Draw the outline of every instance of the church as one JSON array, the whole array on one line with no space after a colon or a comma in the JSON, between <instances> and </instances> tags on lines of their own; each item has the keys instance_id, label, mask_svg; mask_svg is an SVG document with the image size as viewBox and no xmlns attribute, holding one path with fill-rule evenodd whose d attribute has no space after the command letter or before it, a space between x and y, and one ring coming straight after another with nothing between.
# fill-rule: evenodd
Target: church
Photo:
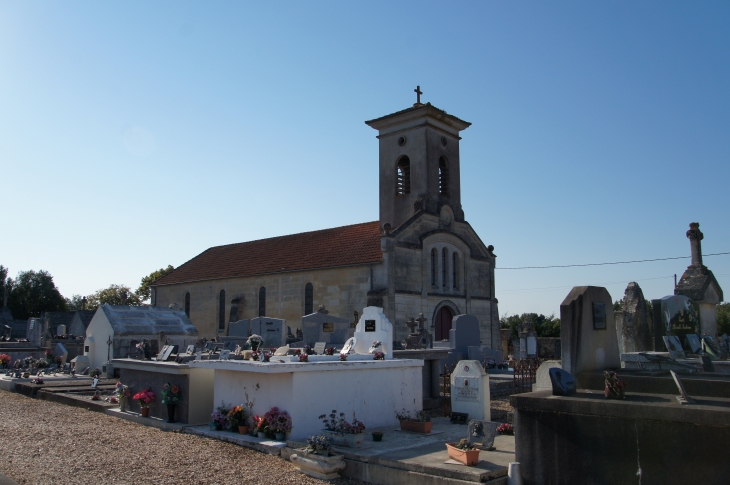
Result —
<instances>
[{"instance_id":1,"label":"church","mask_svg":"<svg viewBox=\"0 0 730 485\"><path fill-rule=\"evenodd\" d=\"M493 246L486 246L467 221L461 205L459 134L471 124L429 104L420 102L420 88L416 88L417 101L412 107L365 122L378 132L379 154L379 220L340 227L214 247L208 249L152 284L152 305L163 307L178 304L198 329L200 336L209 338L226 334L228 322L264 316L285 319L293 331L301 326L301 318L323 305L331 315L352 319L367 306L379 306L394 325L395 339L400 341L410 332L405 322L423 312L425 325L437 341L448 339L453 316L470 313L479 319L481 345L501 349L499 316L494 283L495 256Z\"/></svg>"}]
</instances>

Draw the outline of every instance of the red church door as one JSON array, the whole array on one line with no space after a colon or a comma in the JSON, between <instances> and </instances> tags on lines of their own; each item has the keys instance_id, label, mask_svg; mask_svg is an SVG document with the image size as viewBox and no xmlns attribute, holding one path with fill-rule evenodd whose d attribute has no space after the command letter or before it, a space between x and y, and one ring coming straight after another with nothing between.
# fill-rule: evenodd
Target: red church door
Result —
<instances>
[{"instance_id":1,"label":"red church door","mask_svg":"<svg viewBox=\"0 0 730 485\"><path fill-rule=\"evenodd\" d=\"M444 306L437 312L435 322L435 341L448 340L449 338L449 332L452 326L453 313L449 307Z\"/></svg>"}]
</instances>

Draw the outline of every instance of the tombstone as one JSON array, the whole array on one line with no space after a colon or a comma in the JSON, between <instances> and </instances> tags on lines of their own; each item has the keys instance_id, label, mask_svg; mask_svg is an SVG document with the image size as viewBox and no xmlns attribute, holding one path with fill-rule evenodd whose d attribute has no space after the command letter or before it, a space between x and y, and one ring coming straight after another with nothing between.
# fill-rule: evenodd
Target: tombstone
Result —
<instances>
[{"instance_id":1,"label":"tombstone","mask_svg":"<svg viewBox=\"0 0 730 485\"><path fill-rule=\"evenodd\" d=\"M83 369L87 369L90 365L90 361L88 356L84 355L79 355L71 360L72 366L75 371L80 374Z\"/></svg>"},{"instance_id":2,"label":"tombstone","mask_svg":"<svg viewBox=\"0 0 730 485\"><path fill-rule=\"evenodd\" d=\"M323 342L335 345L342 345L351 335L350 320L330 315L322 306L318 311L309 315L302 317L302 340L305 345L314 346L316 342Z\"/></svg>"},{"instance_id":3,"label":"tombstone","mask_svg":"<svg viewBox=\"0 0 730 485\"><path fill-rule=\"evenodd\" d=\"M285 345L276 349L274 353L275 356L284 356L288 355L290 349L289 345Z\"/></svg>"},{"instance_id":4,"label":"tombstone","mask_svg":"<svg viewBox=\"0 0 730 485\"><path fill-rule=\"evenodd\" d=\"M527 354L528 358L533 358L537 356L537 338L533 331L532 333L526 337L527 345Z\"/></svg>"},{"instance_id":5,"label":"tombstone","mask_svg":"<svg viewBox=\"0 0 730 485\"><path fill-rule=\"evenodd\" d=\"M59 324L56 331L56 335L63 336L67 335L66 334L66 325L62 324Z\"/></svg>"},{"instance_id":6,"label":"tombstone","mask_svg":"<svg viewBox=\"0 0 730 485\"><path fill-rule=\"evenodd\" d=\"M685 335L690 352L694 354L698 354L702 349L701 343L699 337L695 334L690 333Z\"/></svg>"},{"instance_id":7,"label":"tombstone","mask_svg":"<svg viewBox=\"0 0 730 485\"><path fill-rule=\"evenodd\" d=\"M467 413L470 419L485 421L491 421L489 377L478 361L464 360L458 362L451 376L451 406L453 412Z\"/></svg>"},{"instance_id":8,"label":"tombstone","mask_svg":"<svg viewBox=\"0 0 730 485\"><path fill-rule=\"evenodd\" d=\"M186 349L186 354L189 355L193 355L195 351L195 345L193 344L189 345L188 345Z\"/></svg>"},{"instance_id":9,"label":"tombstone","mask_svg":"<svg viewBox=\"0 0 730 485\"><path fill-rule=\"evenodd\" d=\"M40 346L43 334L44 326L44 322L39 318L29 318L27 323L26 332L26 337L29 342L36 346Z\"/></svg>"},{"instance_id":10,"label":"tombstone","mask_svg":"<svg viewBox=\"0 0 730 485\"><path fill-rule=\"evenodd\" d=\"M576 393L577 385L575 378L569 373L558 367L553 367L548 370L552 386L553 395L568 396Z\"/></svg>"},{"instance_id":11,"label":"tombstone","mask_svg":"<svg viewBox=\"0 0 730 485\"><path fill-rule=\"evenodd\" d=\"M251 334L251 324L250 320L246 319L245 320L241 320L229 322L228 327L227 336L230 337L248 338Z\"/></svg>"},{"instance_id":12,"label":"tombstone","mask_svg":"<svg viewBox=\"0 0 730 485\"><path fill-rule=\"evenodd\" d=\"M638 284L634 282L630 282L627 287L624 294L622 315L616 319L616 326L621 352L625 353L630 352L640 352L652 350L651 323L651 319L642 290Z\"/></svg>"},{"instance_id":13,"label":"tombstone","mask_svg":"<svg viewBox=\"0 0 730 485\"><path fill-rule=\"evenodd\" d=\"M620 357L611 296L605 288L593 286L582 286L573 288L561 304L561 357L563 369L570 374L577 375L583 372L600 371L620 367Z\"/></svg>"},{"instance_id":14,"label":"tombstone","mask_svg":"<svg viewBox=\"0 0 730 485\"><path fill-rule=\"evenodd\" d=\"M561 368L561 361L557 360L548 360L541 363L536 372L536 381L533 385L532 390L534 392L539 391L552 390L553 388L552 381L549 374L550 369L555 368Z\"/></svg>"},{"instance_id":15,"label":"tombstone","mask_svg":"<svg viewBox=\"0 0 730 485\"><path fill-rule=\"evenodd\" d=\"M385 355L386 359L393 359L393 326L387 318L380 307L369 306L364 308L363 313L356 327L354 335L354 351L358 354L368 354L370 348L375 341L382 342L381 350Z\"/></svg>"},{"instance_id":16,"label":"tombstone","mask_svg":"<svg viewBox=\"0 0 730 485\"><path fill-rule=\"evenodd\" d=\"M685 296L679 295L670 295L657 300L652 300L654 311L654 331L655 339L660 345L655 350L662 351L663 347L662 336L678 336L681 343L685 341L687 334L691 334L701 335L701 325L699 304Z\"/></svg>"},{"instance_id":17,"label":"tombstone","mask_svg":"<svg viewBox=\"0 0 730 485\"><path fill-rule=\"evenodd\" d=\"M286 326L286 320L266 317L257 317L251 320L251 333L259 335L264 339L262 346L264 348L277 348L283 346L286 342L286 334L285 330Z\"/></svg>"},{"instance_id":18,"label":"tombstone","mask_svg":"<svg viewBox=\"0 0 730 485\"><path fill-rule=\"evenodd\" d=\"M324 342L316 342L313 350L316 355L323 355L326 347L326 343Z\"/></svg>"},{"instance_id":19,"label":"tombstone","mask_svg":"<svg viewBox=\"0 0 730 485\"><path fill-rule=\"evenodd\" d=\"M680 342L679 337L675 336L664 336L663 339L668 352L669 352L671 357L676 360L685 358L685 354L682 346Z\"/></svg>"},{"instance_id":20,"label":"tombstone","mask_svg":"<svg viewBox=\"0 0 730 485\"><path fill-rule=\"evenodd\" d=\"M479 321L475 316L466 314L454 316L452 323L452 327L449 332L450 348L462 352L466 356L468 353L468 347L480 344L480 336Z\"/></svg>"},{"instance_id":21,"label":"tombstone","mask_svg":"<svg viewBox=\"0 0 730 485\"><path fill-rule=\"evenodd\" d=\"M63 344L59 343L57 343L54 349L53 353L56 358L60 358L61 360L61 365L65 364L68 357L68 352Z\"/></svg>"}]
</instances>

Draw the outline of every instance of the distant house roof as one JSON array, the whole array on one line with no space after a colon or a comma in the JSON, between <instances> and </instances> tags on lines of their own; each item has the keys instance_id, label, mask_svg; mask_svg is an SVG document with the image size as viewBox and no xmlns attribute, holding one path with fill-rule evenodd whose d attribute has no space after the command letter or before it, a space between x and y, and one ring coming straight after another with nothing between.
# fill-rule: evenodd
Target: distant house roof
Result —
<instances>
[{"instance_id":1,"label":"distant house roof","mask_svg":"<svg viewBox=\"0 0 730 485\"><path fill-rule=\"evenodd\" d=\"M153 335L163 332L167 335L197 335L198 331L183 311L176 311L171 309L146 306L114 306L105 304L100 306L96 313L103 312L113 329L116 336L133 335Z\"/></svg>"},{"instance_id":2,"label":"distant house roof","mask_svg":"<svg viewBox=\"0 0 730 485\"><path fill-rule=\"evenodd\" d=\"M95 310L79 310L74 313L78 316L80 321L83 325L86 328L89 324L95 313Z\"/></svg>"},{"instance_id":3,"label":"distant house roof","mask_svg":"<svg viewBox=\"0 0 730 485\"><path fill-rule=\"evenodd\" d=\"M210 248L150 285L157 286L208 280L307 270L382 262L379 221L365 223L240 243Z\"/></svg>"}]
</instances>

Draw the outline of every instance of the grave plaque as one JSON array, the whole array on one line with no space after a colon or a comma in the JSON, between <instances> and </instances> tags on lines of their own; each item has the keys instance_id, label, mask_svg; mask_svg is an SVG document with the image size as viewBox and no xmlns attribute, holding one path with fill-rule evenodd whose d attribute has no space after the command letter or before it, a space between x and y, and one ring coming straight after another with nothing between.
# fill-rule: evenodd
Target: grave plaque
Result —
<instances>
[{"instance_id":1,"label":"grave plaque","mask_svg":"<svg viewBox=\"0 0 730 485\"><path fill-rule=\"evenodd\" d=\"M670 372L679 390L681 395L676 397L680 404L692 404L696 401L688 396L682 382L678 376L674 371L670 370Z\"/></svg>"},{"instance_id":2,"label":"grave plaque","mask_svg":"<svg viewBox=\"0 0 730 485\"><path fill-rule=\"evenodd\" d=\"M458 362L454 370L451 375L451 391L452 411L456 412L467 413L474 419L479 420L485 420L489 421L491 416L490 403L489 378L479 362L471 360L463 360Z\"/></svg>"},{"instance_id":3,"label":"grave plaque","mask_svg":"<svg viewBox=\"0 0 730 485\"><path fill-rule=\"evenodd\" d=\"M532 356L537 355L537 338L533 336L528 336L527 339L527 352L528 356Z\"/></svg>"},{"instance_id":4,"label":"grave plaque","mask_svg":"<svg viewBox=\"0 0 730 485\"><path fill-rule=\"evenodd\" d=\"M188 355L192 355L195 351L195 345L193 344L189 345L188 344L186 352Z\"/></svg>"},{"instance_id":5,"label":"grave plaque","mask_svg":"<svg viewBox=\"0 0 730 485\"><path fill-rule=\"evenodd\" d=\"M316 342L314 346L314 350L315 354L319 355L323 355L326 347L326 343L324 342Z\"/></svg>"},{"instance_id":6,"label":"grave plaque","mask_svg":"<svg viewBox=\"0 0 730 485\"><path fill-rule=\"evenodd\" d=\"M230 352L230 350L222 350L220 353L219 359L222 360L229 360Z\"/></svg>"},{"instance_id":7,"label":"grave plaque","mask_svg":"<svg viewBox=\"0 0 730 485\"><path fill-rule=\"evenodd\" d=\"M698 354L702 348L699 337L693 333L689 333L685 335L688 342L690 350L693 354Z\"/></svg>"},{"instance_id":8,"label":"grave plaque","mask_svg":"<svg viewBox=\"0 0 730 485\"><path fill-rule=\"evenodd\" d=\"M351 337L345 344L341 351L342 354L349 354L357 343L357 339L355 337Z\"/></svg>"},{"instance_id":9,"label":"grave plaque","mask_svg":"<svg viewBox=\"0 0 730 485\"><path fill-rule=\"evenodd\" d=\"M468 438L470 444L485 450L492 450L494 449L493 445L496 434L496 430L500 423L488 421L471 420L468 425Z\"/></svg>"},{"instance_id":10,"label":"grave plaque","mask_svg":"<svg viewBox=\"0 0 730 485\"><path fill-rule=\"evenodd\" d=\"M322 331L326 333L330 333L334 332L334 323L330 322L325 322L327 323L323 323L323 329Z\"/></svg>"},{"instance_id":11,"label":"grave plaque","mask_svg":"<svg viewBox=\"0 0 730 485\"><path fill-rule=\"evenodd\" d=\"M164 361L165 359L164 357L167 352L169 347L168 345L164 345L157 355L156 358L158 361Z\"/></svg>"},{"instance_id":12,"label":"grave plaque","mask_svg":"<svg viewBox=\"0 0 730 485\"><path fill-rule=\"evenodd\" d=\"M672 336L663 336L664 343L673 360L686 358L683 350L678 336Z\"/></svg>"},{"instance_id":13,"label":"grave plaque","mask_svg":"<svg viewBox=\"0 0 730 485\"><path fill-rule=\"evenodd\" d=\"M606 311L604 302L596 302L592 302L593 310L593 329L606 329Z\"/></svg>"},{"instance_id":14,"label":"grave plaque","mask_svg":"<svg viewBox=\"0 0 730 485\"><path fill-rule=\"evenodd\" d=\"M365 332L375 332L376 330L376 321L374 320L366 320L365 323Z\"/></svg>"}]
</instances>

